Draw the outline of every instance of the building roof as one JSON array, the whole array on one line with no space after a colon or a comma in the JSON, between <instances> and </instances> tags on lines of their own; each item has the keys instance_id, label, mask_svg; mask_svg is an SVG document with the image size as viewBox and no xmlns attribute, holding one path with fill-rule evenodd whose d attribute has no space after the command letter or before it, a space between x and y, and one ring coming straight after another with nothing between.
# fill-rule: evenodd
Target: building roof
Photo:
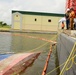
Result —
<instances>
[{"instance_id":1,"label":"building roof","mask_svg":"<svg viewBox=\"0 0 76 75\"><path fill-rule=\"evenodd\" d=\"M52 16L63 17L64 15L64 14L52 13L40 12L36 12L28 11L24 11L12 10L12 13L14 13L18 12L22 14L34 15L47 16Z\"/></svg>"}]
</instances>

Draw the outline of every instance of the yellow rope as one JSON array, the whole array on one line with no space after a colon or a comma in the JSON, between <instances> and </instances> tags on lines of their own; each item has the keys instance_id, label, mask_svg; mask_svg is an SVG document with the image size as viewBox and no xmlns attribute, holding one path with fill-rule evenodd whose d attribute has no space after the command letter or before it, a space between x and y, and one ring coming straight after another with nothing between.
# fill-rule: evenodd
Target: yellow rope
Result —
<instances>
[{"instance_id":1,"label":"yellow rope","mask_svg":"<svg viewBox=\"0 0 76 75\"><path fill-rule=\"evenodd\" d=\"M65 62L59 66L55 68L51 71L46 74L47 75L51 74L53 72L57 69L64 65L65 63Z\"/></svg>"},{"instance_id":2,"label":"yellow rope","mask_svg":"<svg viewBox=\"0 0 76 75\"><path fill-rule=\"evenodd\" d=\"M74 50L76 49L74 49L76 45L76 43L75 43L69 56L66 62L65 63L65 64L60 73L60 75L63 75L65 71L66 70L68 70L72 67L67 68L68 63L71 57L73 57L74 53Z\"/></svg>"},{"instance_id":3,"label":"yellow rope","mask_svg":"<svg viewBox=\"0 0 76 75\"><path fill-rule=\"evenodd\" d=\"M44 46L50 42L46 42L46 43L38 47L28 51L26 52L32 52Z\"/></svg>"},{"instance_id":4,"label":"yellow rope","mask_svg":"<svg viewBox=\"0 0 76 75\"><path fill-rule=\"evenodd\" d=\"M73 59L74 64L76 65L75 59L76 55L75 56Z\"/></svg>"},{"instance_id":5,"label":"yellow rope","mask_svg":"<svg viewBox=\"0 0 76 75\"><path fill-rule=\"evenodd\" d=\"M75 51L75 49L74 49L76 45L76 41L75 43L69 56L66 62L65 63L64 67L63 68L60 73L60 75L63 75L64 71L67 70L71 69L71 68L73 65L73 63L76 64L74 58L71 59L72 60L71 63L70 67L68 69L68 65L70 62L69 61L71 57L74 55ZM61 31L59 31L59 28L58 30L58 35L59 33L60 32L61 34Z\"/></svg>"},{"instance_id":6,"label":"yellow rope","mask_svg":"<svg viewBox=\"0 0 76 75\"><path fill-rule=\"evenodd\" d=\"M68 70L71 69L72 66L74 62L74 64L76 64L74 59L75 57L72 56L74 55L74 49L76 45L76 41L68 58L67 61L62 64L45 75L47 75L51 73L63 65L62 65L65 64L59 75L63 75L63 74L65 70ZM71 61L71 64L69 68L67 67L70 60L70 57L72 61ZM58 34L57 35L59 35L62 32L58 29ZM75 55L76 56L76 55ZM72 57L72 58L71 57Z\"/></svg>"},{"instance_id":7,"label":"yellow rope","mask_svg":"<svg viewBox=\"0 0 76 75\"><path fill-rule=\"evenodd\" d=\"M71 61L72 59L71 64L68 68L68 66L70 62L70 60L68 63L66 69L67 70L71 69L73 65L73 59L72 57Z\"/></svg>"},{"instance_id":8,"label":"yellow rope","mask_svg":"<svg viewBox=\"0 0 76 75\"><path fill-rule=\"evenodd\" d=\"M47 42L45 43L42 45L41 45L38 47L31 50L25 51L28 52L32 52L44 46L49 43L51 42ZM58 35L54 36L51 40L54 40L57 36Z\"/></svg>"},{"instance_id":9,"label":"yellow rope","mask_svg":"<svg viewBox=\"0 0 76 75\"><path fill-rule=\"evenodd\" d=\"M72 67L73 63L76 64L74 60L76 56L76 54L72 56L69 60L69 63L72 59L72 62L69 68L68 69L67 64L65 70L68 70ZM63 63L59 66L55 68L51 71L46 74L47 75L51 74L53 72L57 69L64 65L65 67L64 63L65 64L67 63L65 62ZM75 43L70 54L75 54L73 53L72 52L74 49L76 45L76 43ZM61 75L61 73L59 74ZM63 74L62 73L62 75L63 75Z\"/></svg>"},{"instance_id":10,"label":"yellow rope","mask_svg":"<svg viewBox=\"0 0 76 75\"><path fill-rule=\"evenodd\" d=\"M65 64L65 62L63 63L59 66L55 68L51 71L46 74L47 75L48 75L55 71L55 70L59 68ZM74 62L74 58L76 57L76 53L69 61L73 60L71 61Z\"/></svg>"},{"instance_id":11,"label":"yellow rope","mask_svg":"<svg viewBox=\"0 0 76 75\"><path fill-rule=\"evenodd\" d=\"M67 67L66 66L66 70L72 69L71 68L73 65L74 64L76 64L74 58L75 60L76 54L74 56L75 50L76 43L73 49L74 49L72 56L73 55L72 59L70 60L72 60L71 63L70 67L69 68ZM69 61L67 65L70 63Z\"/></svg>"},{"instance_id":12,"label":"yellow rope","mask_svg":"<svg viewBox=\"0 0 76 75\"><path fill-rule=\"evenodd\" d=\"M73 56L73 61L76 66L76 63L74 59L75 59L76 55L76 53L74 57Z\"/></svg>"}]
</instances>

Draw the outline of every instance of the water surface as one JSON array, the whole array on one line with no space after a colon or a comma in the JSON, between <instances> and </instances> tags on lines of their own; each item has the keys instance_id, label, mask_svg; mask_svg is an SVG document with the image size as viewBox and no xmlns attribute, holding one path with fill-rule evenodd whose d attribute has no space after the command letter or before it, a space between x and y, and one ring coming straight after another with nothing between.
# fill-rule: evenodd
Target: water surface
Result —
<instances>
[{"instance_id":1,"label":"water surface","mask_svg":"<svg viewBox=\"0 0 76 75\"><path fill-rule=\"evenodd\" d=\"M0 32L0 53L4 53L2 54L7 53L17 53L32 52L30 51L35 52L40 52L41 51L42 52L38 58L39 59L36 59L34 63L19 75L41 75L42 71L44 67L47 56L50 49L50 43L46 41L44 41L40 39L37 39L40 38L42 38L50 40L52 39L55 40L53 38L57 36L54 34L46 34L32 33L11 33L5 32L7 33L3 32ZM51 55L50 62L49 60L49 65L47 71L47 73L55 68L55 49L56 51L55 47L53 50L54 50L52 54ZM50 75L56 75L57 74L55 70L53 73L49 74ZM35 37L39 37L37 38L32 38L29 36Z\"/></svg>"}]
</instances>

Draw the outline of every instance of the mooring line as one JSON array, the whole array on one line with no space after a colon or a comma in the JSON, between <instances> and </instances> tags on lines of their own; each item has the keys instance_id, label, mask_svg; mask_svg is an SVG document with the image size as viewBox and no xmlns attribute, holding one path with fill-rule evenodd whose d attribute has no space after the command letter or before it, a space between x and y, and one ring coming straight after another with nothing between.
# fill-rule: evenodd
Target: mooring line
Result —
<instances>
[{"instance_id":1,"label":"mooring line","mask_svg":"<svg viewBox=\"0 0 76 75\"><path fill-rule=\"evenodd\" d=\"M44 68L42 72L42 75L46 75L46 70L47 72L48 65L50 58L50 56L52 52L52 46L50 44L50 50L47 57L46 62Z\"/></svg>"},{"instance_id":2,"label":"mooring line","mask_svg":"<svg viewBox=\"0 0 76 75\"><path fill-rule=\"evenodd\" d=\"M76 54L71 57L70 57L74 50L75 47L76 45L76 43L74 45L70 54L69 57L66 62L66 61L63 63L49 72L46 75L48 75L50 74L59 68L64 65L64 66L62 70L59 75L63 75L64 72L64 67L66 67L65 70L68 70L71 69L72 66L73 66L73 62L76 65L75 60L74 60L76 56ZM67 62L69 62L72 61L71 65L70 66L69 68L67 68ZM69 59L69 60L68 60Z\"/></svg>"},{"instance_id":3,"label":"mooring line","mask_svg":"<svg viewBox=\"0 0 76 75\"><path fill-rule=\"evenodd\" d=\"M25 52L32 52L44 46L49 43L51 42L47 42L45 43L42 45L41 45L38 47L31 50ZM54 36L56 37L51 38L51 40L53 40L58 36ZM52 44L55 45L57 43Z\"/></svg>"},{"instance_id":4,"label":"mooring line","mask_svg":"<svg viewBox=\"0 0 76 75\"><path fill-rule=\"evenodd\" d=\"M53 72L65 64L65 62L63 63L49 72L45 75L47 75L51 74ZM76 57L76 53L70 60L70 61L74 59ZM74 62L74 61L73 60L73 62Z\"/></svg>"},{"instance_id":5,"label":"mooring line","mask_svg":"<svg viewBox=\"0 0 76 75\"><path fill-rule=\"evenodd\" d=\"M58 43L55 41L49 40L45 38L43 38L32 36L19 34L15 35L17 34L12 34L15 36L23 36L24 37L36 39L44 41L54 43Z\"/></svg>"},{"instance_id":6,"label":"mooring line","mask_svg":"<svg viewBox=\"0 0 76 75\"><path fill-rule=\"evenodd\" d=\"M44 41L54 43L58 43L55 41L49 40L45 38L42 38L33 36L20 34L16 33L18 34L14 34L4 33L5 34L16 36L20 36L30 38L36 39ZM0 32L0 34L1 34L1 33Z\"/></svg>"}]
</instances>

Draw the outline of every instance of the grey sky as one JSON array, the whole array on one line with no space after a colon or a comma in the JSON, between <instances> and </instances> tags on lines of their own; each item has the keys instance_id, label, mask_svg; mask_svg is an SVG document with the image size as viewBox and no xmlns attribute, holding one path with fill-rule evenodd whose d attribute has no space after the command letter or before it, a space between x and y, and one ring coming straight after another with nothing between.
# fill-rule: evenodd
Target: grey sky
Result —
<instances>
[{"instance_id":1,"label":"grey sky","mask_svg":"<svg viewBox=\"0 0 76 75\"><path fill-rule=\"evenodd\" d=\"M16 10L29 11L43 12L54 13L65 13L65 6L66 0L0 0L0 21L3 21L9 24L11 24L11 12L12 10Z\"/></svg>"}]
</instances>

